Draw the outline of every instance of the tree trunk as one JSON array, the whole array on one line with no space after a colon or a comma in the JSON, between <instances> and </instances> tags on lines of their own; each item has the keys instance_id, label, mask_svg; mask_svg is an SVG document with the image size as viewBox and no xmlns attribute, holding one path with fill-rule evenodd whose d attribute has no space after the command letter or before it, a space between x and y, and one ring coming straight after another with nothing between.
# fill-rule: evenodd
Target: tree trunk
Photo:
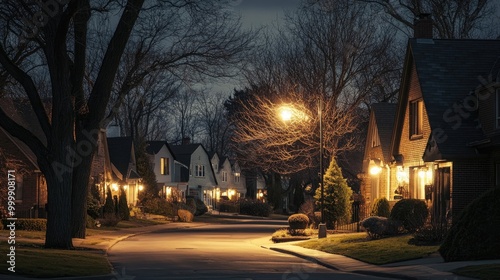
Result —
<instances>
[{"instance_id":1,"label":"tree trunk","mask_svg":"<svg viewBox=\"0 0 500 280\"><path fill-rule=\"evenodd\" d=\"M93 157L92 154L82 157L82 163L74 168L73 175L73 188L71 202L72 200L71 213L71 220L72 238L80 238L84 239L86 236L86 229L87 207L87 196L89 189L89 180L91 169L92 159Z\"/></svg>"},{"instance_id":2,"label":"tree trunk","mask_svg":"<svg viewBox=\"0 0 500 280\"><path fill-rule=\"evenodd\" d=\"M71 204L72 180L72 169L67 165L66 158L59 157L48 165L41 163L40 166L46 178L48 191L47 214L47 227L46 232L45 247L49 248L72 249L73 247L71 233Z\"/></svg>"}]
</instances>

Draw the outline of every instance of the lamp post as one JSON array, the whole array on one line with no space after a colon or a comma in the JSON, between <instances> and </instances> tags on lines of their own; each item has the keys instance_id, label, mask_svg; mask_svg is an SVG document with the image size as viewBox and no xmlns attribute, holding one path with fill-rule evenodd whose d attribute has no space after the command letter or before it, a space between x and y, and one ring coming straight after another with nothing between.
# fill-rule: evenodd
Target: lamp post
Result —
<instances>
[{"instance_id":1,"label":"lamp post","mask_svg":"<svg viewBox=\"0 0 500 280\"><path fill-rule=\"evenodd\" d=\"M322 238L326 237L327 232L324 214L324 181L323 152L324 154L323 147L323 103L321 95L318 100L318 106L319 128L319 159L320 195L320 221L318 232L318 238ZM308 119L305 113L289 107L291 106L284 105L279 108L279 113L281 118L284 122L288 122L293 118L295 114L300 114L300 118Z\"/></svg>"},{"instance_id":2,"label":"lamp post","mask_svg":"<svg viewBox=\"0 0 500 280\"><path fill-rule=\"evenodd\" d=\"M318 229L318 238L326 238L327 231L324 216L324 181L323 176L324 178L323 159L323 120L322 118L323 104L321 96L319 98L318 105L319 127L319 147L320 145L319 154L319 165L320 173L319 171L320 179L320 212L321 222Z\"/></svg>"}]
</instances>

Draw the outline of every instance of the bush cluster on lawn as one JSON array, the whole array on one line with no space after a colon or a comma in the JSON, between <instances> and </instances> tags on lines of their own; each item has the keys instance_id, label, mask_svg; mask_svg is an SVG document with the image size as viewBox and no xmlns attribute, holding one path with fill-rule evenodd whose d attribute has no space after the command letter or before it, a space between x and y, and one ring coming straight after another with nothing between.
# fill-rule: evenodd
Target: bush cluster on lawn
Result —
<instances>
[{"instance_id":1,"label":"bush cluster on lawn","mask_svg":"<svg viewBox=\"0 0 500 280\"><path fill-rule=\"evenodd\" d=\"M180 221L183 222L192 222L194 218L194 217L193 213L188 210L183 209L179 209L178 212L178 216Z\"/></svg>"},{"instance_id":2,"label":"bush cluster on lawn","mask_svg":"<svg viewBox=\"0 0 500 280\"><path fill-rule=\"evenodd\" d=\"M500 188L494 188L485 193L468 205L455 221L443 243L439 249L441 255L445 261L458 261L487 259L500 259L500 239L498 233L498 226L500 219Z\"/></svg>"},{"instance_id":3,"label":"bush cluster on lawn","mask_svg":"<svg viewBox=\"0 0 500 280\"><path fill-rule=\"evenodd\" d=\"M393 236L399 234L401 231L401 223L398 221L389 219L385 217L376 216L372 216L365 219L361 222L361 226L367 231L368 236L372 239L378 239L382 238L386 236Z\"/></svg>"},{"instance_id":4,"label":"bush cluster on lawn","mask_svg":"<svg viewBox=\"0 0 500 280\"><path fill-rule=\"evenodd\" d=\"M169 217L172 217L176 215L175 207L174 207L173 203L169 202L162 198L156 197L154 198L149 198L144 200L142 204L144 208L144 212L157 215L161 215Z\"/></svg>"},{"instance_id":5,"label":"bush cluster on lawn","mask_svg":"<svg viewBox=\"0 0 500 280\"><path fill-rule=\"evenodd\" d=\"M239 201L239 213L241 214L254 216L267 217L271 214L272 210L271 206L268 204L264 202L257 200L247 199L243 199Z\"/></svg>"},{"instance_id":6,"label":"bush cluster on lawn","mask_svg":"<svg viewBox=\"0 0 500 280\"><path fill-rule=\"evenodd\" d=\"M239 213L239 203L238 201L222 200L220 201L219 201L217 206L220 212Z\"/></svg>"},{"instance_id":7,"label":"bush cluster on lawn","mask_svg":"<svg viewBox=\"0 0 500 280\"><path fill-rule=\"evenodd\" d=\"M389 218L378 216L372 216L365 219L361 222L362 227L366 230L369 237L373 239L378 239L383 237L396 235L404 232L417 233L417 239L422 239L422 241L432 234L437 234L436 230L430 228L426 229L422 229L426 221L428 215L428 211L425 202L417 199L402 199L395 204L390 213ZM388 203L385 207L382 200L381 202L375 203L372 212L384 213L387 205L388 209Z\"/></svg>"},{"instance_id":8,"label":"bush cluster on lawn","mask_svg":"<svg viewBox=\"0 0 500 280\"><path fill-rule=\"evenodd\" d=\"M441 223L431 223L422 227L422 228L417 229L413 236L410 240L410 244L419 245L431 246L432 245L439 245L445 238L448 231L448 224L445 222Z\"/></svg>"},{"instance_id":9,"label":"bush cluster on lawn","mask_svg":"<svg viewBox=\"0 0 500 280\"><path fill-rule=\"evenodd\" d=\"M293 236L298 235L302 235L304 231L307 227L309 223L309 218L304 214L298 213L300 214L294 214L290 216L289 216L288 220L289 228L289 233Z\"/></svg>"},{"instance_id":10,"label":"bush cluster on lawn","mask_svg":"<svg viewBox=\"0 0 500 280\"><path fill-rule=\"evenodd\" d=\"M427 219L428 215L428 211L427 206L424 201L417 199L402 199L395 204L392 210L390 215L390 219L400 221L402 225L406 231L412 233L423 227Z\"/></svg>"},{"instance_id":11,"label":"bush cluster on lawn","mask_svg":"<svg viewBox=\"0 0 500 280\"><path fill-rule=\"evenodd\" d=\"M45 231L46 229L46 224L47 220L46 219L32 218L18 218L15 222L15 228L16 230L37 231ZM6 226L11 222L6 219L3 219L2 222L4 228L8 228Z\"/></svg>"},{"instance_id":12,"label":"bush cluster on lawn","mask_svg":"<svg viewBox=\"0 0 500 280\"><path fill-rule=\"evenodd\" d=\"M374 216L384 217L389 218L391 213L390 210L389 201L384 197L380 198L375 199L375 200L372 207L371 215Z\"/></svg>"},{"instance_id":13,"label":"bush cluster on lawn","mask_svg":"<svg viewBox=\"0 0 500 280\"><path fill-rule=\"evenodd\" d=\"M187 197L186 200L186 204L188 208L185 210L188 210L196 216L200 216L208 212L208 208L201 199L192 197Z\"/></svg>"}]
</instances>

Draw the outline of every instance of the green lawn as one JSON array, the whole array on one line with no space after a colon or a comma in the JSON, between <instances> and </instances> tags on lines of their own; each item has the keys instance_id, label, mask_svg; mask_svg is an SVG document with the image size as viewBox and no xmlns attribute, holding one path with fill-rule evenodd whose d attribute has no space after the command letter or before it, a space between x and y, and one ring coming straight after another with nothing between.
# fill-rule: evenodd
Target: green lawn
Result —
<instances>
[{"instance_id":1,"label":"green lawn","mask_svg":"<svg viewBox=\"0 0 500 280\"><path fill-rule=\"evenodd\" d=\"M39 245L35 244L28 244L24 243L23 246L16 245L15 258L15 275L22 275L40 277L86 276L89 275L101 275L111 273L111 267L105 256L103 251L93 250L69 250L47 249L43 248ZM2 254L0 265L0 274L9 274L13 272L8 271L9 264L7 262L7 258L6 254ZM1 242L0 246L2 252L6 252L9 245L5 242Z\"/></svg>"},{"instance_id":2,"label":"green lawn","mask_svg":"<svg viewBox=\"0 0 500 280\"><path fill-rule=\"evenodd\" d=\"M306 248L313 249L335 254L343 255L365 262L378 265L425 257L438 251L439 246L418 246L407 244L412 235L405 235L374 240L367 240L367 233L352 233L350 234L335 234L323 239L316 239L302 242L295 245Z\"/></svg>"}]
</instances>

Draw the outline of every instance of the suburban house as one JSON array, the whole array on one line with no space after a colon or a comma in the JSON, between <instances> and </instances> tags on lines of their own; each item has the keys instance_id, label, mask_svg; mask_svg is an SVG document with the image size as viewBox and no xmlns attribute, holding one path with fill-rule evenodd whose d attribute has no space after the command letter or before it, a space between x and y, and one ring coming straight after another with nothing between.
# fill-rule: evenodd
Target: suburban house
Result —
<instances>
[{"instance_id":1,"label":"suburban house","mask_svg":"<svg viewBox=\"0 0 500 280\"><path fill-rule=\"evenodd\" d=\"M141 184L141 178L136 170L136 164L133 140L131 137L107 137L107 145L110 165L112 177L110 182L106 182L111 188L113 196L119 194L119 189L122 188L125 192L128 204L132 206L136 206L138 201L138 195L143 187Z\"/></svg>"},{"instance_id":2,"label":"suburban house","mask_svg":"<svg viewBox=\"0 0 500 280\"><path fill-rule=\"evenodd\" d=\"M180 179L181 169L182 168L188 169L188 167L177 161L169 145L166 141L147 141L146 151L150 156L159 189L161 190L161 196L170 201L180 201L185 199L185 191L186 183L182 184Z\"/></svg>"},{"instance_id":3,"label":"suburban house","mask_svg":"<svg viewBox=\"0 0 500 280\"><path fill-rule=\"evenodd\" d=\"M4 166L0 166L0 170L5 171L5 177L1 179L2 184L5 188L5 199L7 199L7 174L8 170L14 170L10 173L15 175L15 215L16 217L33 218L46 218L47 192L47 186L45 178L39 169L36 156L22 141L12 136L0 127L0 162ZM40 128L32 124L37 124L36 118L30 109L29 101L15 100L8 98L2 98L0 104L1 108L18 123L29 130L42 141L46 141ZM7 217L7 201L1 201L0 212L0 217ZM0 197L4 198L2 194Z\"/></svg>"},{"instance_id":4,"label":"suburban house","mask_svg":"<svg viewBox=\"0 0 500 280\"><path fill-rule=\"evenodd\" d=\"M393 169L393 161L391 151L391 145L392 133L397 105L393 103L379 103L371 105L371 108L364 152L363 165L364 172L360 176L362 180L361 189L366 205L370 208L374 200L378 198L385 197L390 201L400 197L394 194L396 184L394 184L395 178Z\"/></svg>"},{"instance_id":5,"label":"suburban house","mask_svg":"<svg viewBox=\"0 0 500 280\"><path fill-rule=\"evenodd\" d=\"M237 162L232 163L227 157L221 157L216 153L211 153L211 163L216 175L217 182L218 182L217 194L217 199L220 199L220 197L231 200L236 200L240 198L244 198L246 193L245 179Z\"/></svg>"},{"instance_id":6,"label":"suburban house","mask_svg":"<svg viewBox=\"0 0 500 280\"><path fill-rule=\"evenodd\" d=\"M431 216L434 221L450 221L455 217L476 197L487 190L500 184L500 40L432 39L432 36L409 39L404 63L402 80L390 143L389 155L384 155L387 143L385 128L381 129L377 114L377 106L372 112L371 124L375 123L374 131L370 130L367 140L368 150L365 154L364 196L372 198L384 196L390 199L413 198L425 200L431 211ZM380 147L376 148L373 142L379 133ZM379 172L368 175L370 167Z\"/></svg>"},{"instance_id":7,"label":"suburban house","mask_svg":"<svg viewBox=\"0 0 500 280\"><path fill-rule=\"evenodd\" d=\"M205 148L200 144L184 144L180 145L171 145L170 148L182 168L179 168L180 172L179 186L185 186L185 195L199 198L208 206L214 206L216 201L215 198L217 194L217 187L218 183L211 162L209 155Z\"/></svg>"}]
</instances>

